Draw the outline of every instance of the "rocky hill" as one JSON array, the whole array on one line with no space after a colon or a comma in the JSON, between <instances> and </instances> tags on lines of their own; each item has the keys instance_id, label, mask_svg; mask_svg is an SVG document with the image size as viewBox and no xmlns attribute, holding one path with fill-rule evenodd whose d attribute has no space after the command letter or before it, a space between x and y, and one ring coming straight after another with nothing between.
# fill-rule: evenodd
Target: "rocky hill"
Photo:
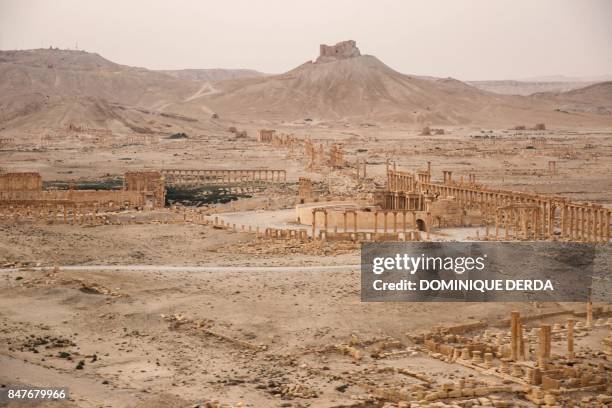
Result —
<instances>
[{"instance_id":1,"label":"rocky hill","mask_svg":"<svg viewBox=\"0 0 612 408\"><path fill-rule=\"evenodd\" d=\"M23 126L39 127L48 126L63 126L73 122L88 126L107 127L116 122L126 122L122 118L127 110L133 110L132 116L137 116L136 108L143 110L158 110L169 104L181 101L198 90L199 85L190 81L180 80L158 72L116 64L96 54L79 51L72 51L53 49L41 49L24 51L0 51L0 127ZM131 120L140 120L135 117Z\"/></svg>"},{"instance_id":2,"label":"rocky hill","mask_svg":"<svg viewBox=\"0 0 612 408\"><path fill-rule=\"evenodd\" d=\"M572 90L565 92L550 92L533 94L533 98L542 101L547 101L554 105L558 110L566 112L584 112L602 115L612 115L612 81L607 81Z\"/></svg>"},{"instance_id":3,"label":"rocky hill","mask_svg":"<svg viewBox=\"0 0 612 408\"><path fill-rule=\"evenodd\" d=\"M332 46L322 45L319 58L315 61L309 61L288 72L279 75L223 81L214 85L218 91L192 101L184 109L195 111L204 106L228 117L293 121L307 118L325 120L399 122L411 124L453 125L480 124L514 125L518 123L530 124L544 122L570 125L575 118L569 118L557 111L544 99L495 94L454 79L435 79L411 76L397 72L372 55L361 55L354 42L348 41ZM594 122L601 122L601 118L594 117Z\"/></svg>"},{"instance_id":4,"label":"rocky hill","mask_svg":"<svg viewBox=\"0 0 612 408\"><path fill-rule=\"evenodd\" d=\"M346 41L332 46L321 45L319 57L280 75L266 75L250 70L199 70L155 71L117 64L93 53L52 49L20 51L0 51L0 130L39 128L65 126L71 123L128 132L162 132L185 126L208 126L214 113L227 120L242 120L301 121L305 120L397 123L417 125L489 125L498 126L532 125L536 123L573 126L587 124L611 126L611 83L596 84L586 88L563 93L545 93L528 97L496 94L451 78L441 79L406 75L396 71L372 55L362 55L354 41Z\"/></svg>"},{"instance_id":5,"label":"rocky hill","mask_svg":"<svg viewBox=\"0 0 612 408\"><path fill-rule=\"evenodd\" d=\"M249 69L182 69L180 70L161 70L157 72L169 75L176 78L204 82L214 82L231 79L257 77L261 77L267 75L258 71Z\"/></svg>"}]
</instances>

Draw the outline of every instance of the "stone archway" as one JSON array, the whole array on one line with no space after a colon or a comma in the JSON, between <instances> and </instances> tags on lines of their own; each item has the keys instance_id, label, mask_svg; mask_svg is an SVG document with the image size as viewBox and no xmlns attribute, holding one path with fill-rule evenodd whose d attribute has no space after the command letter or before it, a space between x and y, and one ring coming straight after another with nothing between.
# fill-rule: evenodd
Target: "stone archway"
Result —
<instances>
[{"instance_id":1,"label":"stone archway","mask_svg":"<svg viewBox=\"0 0 612 408\"><path fill-rule=\"evenodd\" d=\"M417 219L416 222L416 226L419 231L426 231L426 226L425 221L421 219Z\"/></svg>"}]
</instances>

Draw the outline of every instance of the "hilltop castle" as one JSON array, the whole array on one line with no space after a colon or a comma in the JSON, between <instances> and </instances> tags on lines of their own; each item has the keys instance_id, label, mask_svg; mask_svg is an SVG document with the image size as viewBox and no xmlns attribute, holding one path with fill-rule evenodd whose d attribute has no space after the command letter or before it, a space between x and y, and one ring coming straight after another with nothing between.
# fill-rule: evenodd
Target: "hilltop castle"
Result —
<instances>
[{"instance_id":1,"label":"hilltop castle","mask_svg":"<svg viewBox=\"0 0 612 408\"><path fill-rule=\"evenodd\" d=\"M343 41L331 46L323 44L320 45L320 55L316 61L317 63L322 62L328 62L340 59L344 59L348 58L357 57L361 55L359 49L358 49L354 40L346 40L348 41Z\"/></svg>"}]
</instances>

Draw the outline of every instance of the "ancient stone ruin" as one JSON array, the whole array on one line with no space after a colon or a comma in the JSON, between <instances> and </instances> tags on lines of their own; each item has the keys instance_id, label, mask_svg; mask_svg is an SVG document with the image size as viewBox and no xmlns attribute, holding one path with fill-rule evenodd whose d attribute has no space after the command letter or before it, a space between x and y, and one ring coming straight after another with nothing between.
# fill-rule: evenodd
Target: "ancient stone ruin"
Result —
<instances>
[{"instance_id":1,"label":"ancient stone ruin","mask_svg":"<svg viewBox=\"0 0 612 408\"><path fill-rule=\"evenodd\" d=\"M21 173L11 172L11 173L0 174L0 192L19 191L37 191L42 190L42 178L39 173L33 172Z\"/></svg>"},{"instance_id":2,"label":"ancient stone ruin","mask_svg":"<svg viewBox=\"0 0 612 408\"><path fill-rule=\"evenodd\" d=\"M145 205L151 208L163 208L165 205L165 196L166 192L164 179L161 173L157 171L148 171L144 172L126 172L124 175L124 191L134 191L142 194L145 202Z\"/></svg>"},{"instance_id":3,"label":"ancient stone ruin","mask_svg":"<svg viewBox=\"0 0 612 408\"><path fill-rule=\"evenodd\" d=\"M165 187L164 180L159 172L126 172L124 178L124 188L120 190L84 190L71 188L64 190L53 189L49 190L43 190L42 178L39 173L32 172L28 173L8 173L0 175L0 218L30 220L44 219L53 222L80 223L86 218L97 222L101 214L125 209L148 208L163 208L165 204Z\"/></svg>"},{"instance_id":4,"label":"ancient stone ruin","mask_svg":"<svg viewBox=\"0 0 612 408\"><path fill-rule=\"evenodd\" d=\"M361 54L354 40L346 40L348 41L343 41L331 46L323 44L320 45L320 56L316 59L316 63L321 63L335 61L335 60L351 58L360 56Z\"/></svg>"}]
</instances>

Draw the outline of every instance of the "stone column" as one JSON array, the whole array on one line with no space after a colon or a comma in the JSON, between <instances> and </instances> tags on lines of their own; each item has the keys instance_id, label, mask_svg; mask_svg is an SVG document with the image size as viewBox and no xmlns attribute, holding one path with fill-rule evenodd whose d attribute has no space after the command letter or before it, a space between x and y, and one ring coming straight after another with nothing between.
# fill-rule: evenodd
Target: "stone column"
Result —
<instances>
[{"instance_id":1,"label":"stone column","mask_svg":"<svg viewBox=\"0 0 612 408\"><path fill-rule=\"evenodd\" d=\"M383 232L385 236L387 233L388 228L387 227L388 225L387 220L387 216L388 212L386 211L383 212L384 218L384 223Z\"/></svg>"},{"instance_id":2,"label":"stone column","mask_svg":"<svg viewBox=\"0 0 612 408\"><path fill-rule=\"evenodd\" d=\"M495 240L498 240L499 238L499 227L500 221L499 210L500 209L496 210L495 225Z\"/></svg>"},{"instance_id":3,"label":"stone column","mask_svg":"<svg viewBox=\"0 0 612 408\"><path fill-rule=\"evenodd\" d=\"M324 231L326 236L327 236L328 226L328 214L327 210L323 210L324 218Z\"/></svg>"},{"instance_id":4,"label":"stone column","mask_svg":"<svg viewBox=\"0 0 612 408\"><path fill-rule=\"evenodd\" d=\"M521 209L519 214L521 219L522 234L524 238L524 239L528 239L528 228L527 210L525 209Z\"/></svg>"},{"instance_id":5,"label":"stone column","mask_svg":"<svg viewBox=\"0 0 612 408\"><path fill-rule=\"evenodd\" d=\"M576 207L574 207L572 211L573 211L574 224L572 228L573 230L573 235L572 240L575 241L579 241L580 239L580 208Z\"/></svg>"},{"instance_id":6,"label":"stone column","mask_svg":"<svg viewBox=\"0 0 612 408\"><path fill-rule=\"evenodd\" d=\"M505 374L509 374L510 370L509 365L509 359L505 358L501 358L500 361L500 372Z\"/></svg>"},{"instance_id":7,"label":"stone column","mask_svg":"<svg viewBox=\"0 0 612 408\"><path fill-rule=\"evenodd\" d=\"M513 361L517 361L519 356L519 340L520 335L519 330L520 332L520 313L517 311L511 311L511 319L510 323L511 329L511 352L510 359Z\"/></svg>"},{"instance_id":8,"label":"stone column","mask_svg":"<svg viewBox=\"0 0 612 408\"><path fill-rule=\"evenodd\" d=\"M484 354L484 364L485 368L489 369L490 368L493 366L493 354L489 352L485 353Z\"/></svg>"},{"instance_id":9,"label":"stone column","mask_svg":"<svg viewBox=\"0 0 612 408\"><path fill-rule=\"evenodd\" d=\"M569 206L569 228L568 235L570 240L573 240L575 236L575 228L574 224L575 218L575 210L573 206Z\"/></svg>"},{"instance_id":10,"label":"stone column","mask_svg":"<svg viewBox=\"0 0 612 408\"><path fill-rule=\"evenodd\" d=\"M564 204L561 209L561 237L564 238L566 237L566 231L567 227L566 223L567 217L567 205Z\"/></svg>"},{"instance_id":11,"label":"stone column","mask_svg":"<svg viewBox=\"0 0 612 408\"><path fill-rule=\"evenodd\" d=\"M592 237L591 242L598 242L598 214L599 210L597 209L592 209L591 211L592 215L591 220L592 218Z\"/></svg>"},{"instance_id":12,"label":"stone column","mask_svg":"<svg viewBox=\"0 0 612 408\"><path fill-rule=\"evenodd\" d=\"M541 369L545 369L550 359L551 351L551 325L545 324L541 325L539 335L539 343L538 364Z\"/></svg>"},{"instance_id":13,"label":"stone column","mask_svg":"<svg viewBox=\"0 0 612 408\"><path fill-rule=\"evenodd\" d=\"M523 335L524 329L524 328L523 324L519 321L519 331L518 329L519 337L519 358L525 361L526 357L525 340Z\"/></svg>"},{"instance_id":14,"label":"stone column","mask_svg":"<svg viewBox=\"0 0 612 408\"><path fill-rule=\"evenodd\" d=\"M587 328L592 328L593 324L593 304L591 298L591 289L589 289L589 292L587 301L586 320L586 324Z\"/></svg>"},{"instance_id":15,"label":"stone column","mask_svg":"<svg viewBox=\"0 0 612 408\"><path fill-rule=\"evenodd\" d=\"M587 234L586 229L587 224L586 215L587 212L585 208L581 208L581 214L580 218L581 220L580 235L581 241L586 241L587 239Z\"/></svg>"},{"instance_id":16,"label":"stone column","mask_svg":"<svg viewBox=\"0 0 612 408\"><path fill-rule=\"evenodd\" d=\"M599 229L600 237L599 241L602 242L606 242L605 237L605 230L606 214L606 210L601 208L600 213L600 225Z\"/></svg>"},{"instance_id":17,"label":"stone column","mask_svg":"<svg viewBox=\"0 0 612 408\"><path fill-rule=\"evenodd\" d=\"M570 360L574 358L574 320L572 319L568 319L567 322L567 356Z\"/></svg>"},{"instance_id":18,"label":"stone column","mask_svg":"<svg viewBox=\"0 0 612 408\"><path fill-rule=\"evenodd\" d=\"M547 208L546 202L543 202L539 205L541 205L541 223L542 239L546 239L548 235L547 234L547 224L546 220Z\"/></svg>"},{"instance_id":19,"label":"stone column","mask_svg":"<svg viewBox=\"0 0 612 408\"><path fill-rule=\"evenodd\" d=\"M581 241L581 219L581 208L579 207L575 207L575 241Z\"/></svg>"},{"instance_id":20,"label":"stone column","mask_svg":"<svg viewBox=\"0 0 612 408\"><path fill-rule=\"evenodd\" d=\"M504 218L505 238L507 240L509 240L510 236L510 230L512 226L513 222L513 217L514 211L511 207L510 209L503 210L502 213Z\"/></svg>"},{"instance_id":21,"label":"stone column","mask_svg":"<svg viewBox=\"0 0 612 408\"><path fill-rule=\"evenodd\" d=\"M605 227L604 242L609 242L610 236L610 220L611 212L608 210L606 210L605 218L604 223L605 223Z\"/></svg>"},{"instance_id":22,"label":"stone column","mask_svg":"<svg viewBox=\"0 0 612 408\"><path fill-rule=\"evenodd\" d=\"M316 210L312 210L312 239L315 240L316 238Z\"/></svg>"}]
</instances>

